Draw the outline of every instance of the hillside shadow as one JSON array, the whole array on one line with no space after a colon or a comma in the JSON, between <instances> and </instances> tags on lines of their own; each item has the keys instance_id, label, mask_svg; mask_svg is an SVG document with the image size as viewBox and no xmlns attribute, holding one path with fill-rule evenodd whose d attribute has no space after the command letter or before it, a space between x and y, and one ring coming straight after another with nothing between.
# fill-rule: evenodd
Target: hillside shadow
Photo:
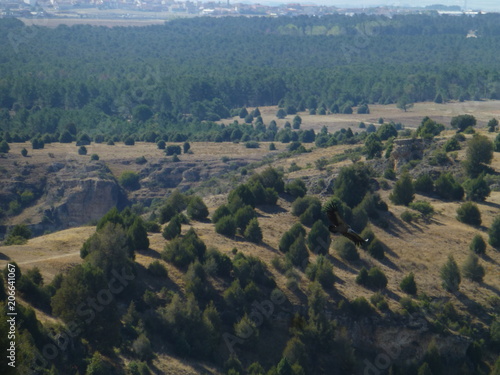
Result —
<instances>
[{"instance_id":1,"label":"hillside shadow","mask_svg":"<svg viewBox=\"0 0 500 375\"><path fill-rule=\"evenodd\" d=\"M462 303L470 315L476 317L481 321L486 324L488 323L488 314L484 310L481 304L475 301L470 299L467 295L460 291L458 291L454 294L458 300ZM495 288L485 284L485 288L489 289L488 287ZM498 293L498 289L496 292Z\"/></svg>"},{"instance_id":2,"label":"hillside shadow","mask_svg":"<svg viewBox=\"0 0 500 375\"><path fill-rule=\"evenodd\" d=\"M395 301L395 302L399 302L401 299L401 297L397 294L390 290L386 288L386 289L381 292L383 295Z\"/></svg>"},{"instance_id":3,"label":"hillside shadow","mask_svg":"<svg viewBox=\"0 0 500 375\"><path fill-rule=\"evenodd\" d=\"M337 258L330 255L329 253L327 257L334 267L334 269L339 269L352 274L356 275L358 272L356 269L345 263Z\"/></svg>"},{"instance_id":4,"label":"hillside shadow","mask_svg":"<svg viewBox=\"0 0 500 375\"><path fill-rule=\"evenodd\" d=\"M380 263L392 269L393 270L397 271L401 271L401 270L398 265L397 265L391 260L386 256L383 259L379 260Z\"/></svg>"},{"instance_id":5,"label":"hillside shadow","mask_svg":"<svg viewBox=\"0 0 500 375\"><path fill-rule=\"evenodd\" d=\"M483 288L487 289L492 292L498 294L496 295L500 295L500 289L492 285L487 284L483 282L482 282L478 284Z\"/></svg>"},{"instance_id":6,"label":"hillside shadow","mask_svg":"<svg viewBox=\"0 0 500 375\"><path fill-rule=\"evenodd\" d=\"M286 210L280 206L276 205L266 205L264 206L257 206L258 209L263 212L269 215L273 215L281 213L285 213L288 211ZM261 215L259 216L266 217L268 216Z\"/></svg>"},{"instance_id":7,"label":"hillside shadow","mask_svg":"<svg viewBox=\"0 0 500 375\"><path fill-rule=\"evenodd\" d=\"M484 201L480 203L482 204L480 205L484 205L492 208L500 209L500 204L492 202Z\"/></svg>"},{"instance_id":8,"label":"hillside shadow","mask_svg":"<svg viewBox=\"0 0 500 375\"><path fill-rule=\"evenodd\" d=\"M480 254L480 258L486 262L492 264L498 265L498 262L497 262L492 258L490 256L486 254L482 254L481 256Z\"/></svg>"},{"instance_id":9,"label":"hillside shadow","mask_svg":"<svg viewBox=\"0 0 500 375\"><path fill-rule=\"evenodd\" d=\"M144 250L136 250L137 253L142 255L145 256L150 257L154 259L160 259L161 257L160 253L158 251L148 248L150 249Z\"/></svg>"}]
</instances>

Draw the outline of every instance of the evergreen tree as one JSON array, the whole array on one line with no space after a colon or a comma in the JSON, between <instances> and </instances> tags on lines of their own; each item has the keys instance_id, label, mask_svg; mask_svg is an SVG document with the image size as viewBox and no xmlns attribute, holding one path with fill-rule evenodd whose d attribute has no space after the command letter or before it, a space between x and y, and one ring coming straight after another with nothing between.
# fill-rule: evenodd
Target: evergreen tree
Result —
<instances>
[{"instance_id":1,"label":"evergreen tree","mask_svg":"<svg viewBox=\"0 0 500 375\"><path fill-rule=\"evenodd\" d=\"M473 238L469 246L470 250L476 254L484 254L486 249L486 243L483 238L480 234L476 234Z\"/></svg>"},{"instance_id":2,"label":"evergreen tree","mask_svg":"<svg viewBox=\"0 0 500 375\"><path fill-rule=\"evenodd\" d=\"M457 220L466 224L477 226L481 225L481 214L478 207L475 203L471 202L464 202L457 210Z\"/></svg>"},{"instance_id":3,"label":"evergreen tree","mask_svg":"<svg viewBox=\"0 0 500 375\"><path fill-rule=\"evenodd\" d=\"M493 152L494 146L492 142L485 136L476 134L468 143L467 148L466 155L466 159L464 162L465 169L467 173L470 177L474 178L480 175L485 169L485 164L490 164L493 158Z\"/></svg>"},{"instance_id":4,"label":"evergreen tree","mask_svg":"<svg viewBox=\"0 0 500 375\"><path fill-rule=\"evenodd\" d=\"M193 196L189 201L189 203L187 207L187 213L190 218L194 220L202 221L207 219L209 212L207 207L203 201L199 196Z\"/></svg>"},{"instance_id":5,"label":"evergreen tree","mask_svg":"<svg viewBox=\"0 0 500 375\"><path fill-rule=\"evenodd\" d=\"M462 275L466 278L476 282L482 282L483 278L485 274L485 268L479 264L479 259L477 255L473 253L469 254L464 263L462 269Z\"/></svg>"},{"instance_id":6,"label":"evergreen tree","mask_svg":"<svg viewBox=\"0 0 500 375\"><path fill-rule=\"evenodd\" d=\"M147 250L150 244L144 222L141 217L136 217L132 225L128 229L127 233L132 250Z\"/></svg>"},{"instance_id":7,"label":"evergreen tree","mask_svg":"<svg viewBox=\"0 0 500 375\"><path fill-rule=\"evenodd\" d=\"M440 275L442 280L442 285L444 289L450 292L454 292L458 291L461 280L459 269L452 255L450 255L446 263L442 267L440 271Z\"/></svg>"},{"instance_id":8,"label":"evergreen tree","mask_svg":"<svg viewBox=\"0 0 500 375\"><path fill-rule=\"evenodd\" d=\"M244 237L251 242L256 243L258 243L262 241L263 235L262 237L262 232L260 226L259 226L257 218L254 218L250 220L250 221L244 232Z\"/></svg>"},{"instance_id":9,"label":"evergreen tree","mask_svg":"<svg viewBox=\"0 0 500 375\"><path fill-rule=\"evenodd\" d=\"M328 229L321 220L317 220L313 225L307 237L307 244L310 251L316 254L328 254L331 241L330 233Z\"/></svg>"},{"instance_id":10,"label":"evergreen tree","mask_svg":"<svg viewBox=\"0 0 500 375\"><path fill-rule=\"evenodd\" d=\"M406 293L412 295L416 295L417 291L417 286L415 281L413 272L411 272L401 281L400 286L401 290L402 290Z\"/></svg>"},{"instance_id":11,"label":"evergreen tree","mask_svg":"<svg viewBox=\"0 0 500 375\"><path fill-rule=\"evenodd\" d=\"M295 239L286 255L287 259L289 259L294 266L300 267L307 263L309 256L303 235L301 233L298 238Z\"/></svg>"},{"instance_id":12,"label":"evergreen tree","mask_svg":"<svg viewBox=\"0 0 500 375\"><path fill-rule=\"evenodd\" d=\"M404 205L406 206L413 201L414 197L414 187L410 176L408 173L404 173L401 177L396 183L392 192L389 197L391 201L395 204L400 205Z\"/></svg>"},{"instance_id":13,"label":"evergreen tree","mask_svg":"<svg viewBox=\"0 0 500 375\"><path fill-rule=\"evenodd\" d=\"M500 216L497 216L493 221L488 231L489 239L489 244L495 248L500 250Z\"/></svg>"}]
</instances>

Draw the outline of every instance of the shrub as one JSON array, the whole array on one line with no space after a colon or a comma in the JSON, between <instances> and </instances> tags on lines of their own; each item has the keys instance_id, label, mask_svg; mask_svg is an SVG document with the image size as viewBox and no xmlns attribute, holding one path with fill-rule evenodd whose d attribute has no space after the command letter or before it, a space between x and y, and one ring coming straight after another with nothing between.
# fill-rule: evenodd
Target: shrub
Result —
<instances>
[{"instance_id":1,"label":"shrub","mask_svg":"<svg viewBox=\"0 0 500 375\"><path fill-rule=\"evenodd\" d=\"M99 158L98 154L92 154L90 158L90 160L94 161L98 161L99 159Z\"/></svg>"},{"instance_id":2,"label":"shrub","mask_svg":"<svg viewBox=\"0 0 500 375\"><path fill-rule=\"evenodd\" d=\"M169 222L164 228L162 233L163 237L167 240L171 240L175 238L181 234L181 223L178 216L177 215L169 221Z\"/></svg>"},{"instance_id":3,"label":"shrub","mask_svg":"<svg viewBox=\"0 0 500 375\"><path fill-rule=\"evenodd\" d=\"M85 155L87 154L87 150L85 146L80 146L78 150L78 154L81 155Z\"/></svg>"},{"instance_id":4,"label":"shrub","mask_svg":"<svg viewBox=\"0 0 500 375\"><path fill-rule=\"evenodd\" d=\"M359 260L359 254L357 250L355 245L349 240L343 237L340 237L337 241L336 239L334 246L340 257L345 260L350 261L355 261Z\"/></svg>"},{"instance_id":5,"label":"shrub","mask_svg":"<svg viewBox=\"0 0 500 375\"><path fill-rule=\"evenodd\" d=\"M135 158L135 163L141 165L145 164L147 163L147 159L143 156L142 156Z\"/></svg>"},{"instance_id":6,"label":"shrub","mask_svg":"<svg viewBox=\"0 0 500 375\"><path fill-rule=\"evenodd\" d=\"M377 292L370 297L370 302L377 308L382 311L384 310L388 310L389 308L389 306L384 296L379 292Z\"/></svg>"},{"instance_id":7,"label":"shrub","mask_svg":"<svg viewBox=\"0 0 500 375\"><path fill-rule=\"evenodd\" d=\"M241 233L244 233L247 227L251 220L257 217L257 215L255 211L251 206L247 205L243 207L238 209L235 214L234 217L237 227L241 229Z\"/></svg>"},{"instance_id":8,"label":"shrub","mask_svg":"<svg viewBox=\"0 0 500 375\"><path fill-rule=\"evenodd\" d=\"M373 310L369 302L363 297L358 297L350 303L350 309L355 318L360 318L366 316L367 316L373 313Z\"/></svg>"},{"instance_id":9,"label":"shrub","mask_svg":"<svg viewBox=\"0 0 500 375\"><path fill-rule=\"evenodd\" d=\"M255 148L259 148L260 146L259 142L255 141L249 141L245 143L245 147L248 148L254 149Z\"/></svg>"},{"instance_id":10,"label":"shrub","mask_svg":"<svg viewBox=\"0 0 500 375\"><path fill-rule=\"evenodd\" d=\"M193 229L190 229L183 238L177 237L166 245L162 253L162 258L178 267L186 267L197 259L203 259L206 250L206 246L202 240L197 236Z\"/></svg>"},{"instance_id":11,"label":"shrub","mask_svg":"<svg viewBox=\"0 0 500 375\"><path fill-rule=\"evenodd\" d=\"M321 208L321 204L318 198L310 196L305 196L301 198L297 198L292 205L292 207L291 211L294 216L296 216L300 217L308 208L313 206L319 209Z\"/></svg>"},{"instance_id":12,"label":"shrub","mask_svg":"<svg viewBox=\"0 0 500 375\"><path fill-rule=\"evenodd\" d=\"M389 180L395 180L396 178L396 173L393 168L388 168L384 170L384 178L388 179Z\"/></svg>"},{"instance_id":13,"label":"shrub","mask_svg":"<svg viewBox=\"0 0 500 375\"><path fill-rule=\"evenodd\" d=\"M194 220L202 221L207 219L209 212L207 207L203 201L199 196L193 196L190 200L188 205L187 206L187 213L190 218Z\"/></svg>"},{"instance_id":14,"label":"shrub","mask_svg":"<svg viewBox=\"0 0 500 375\"><path fill-rule=\"evenodd\" d=\"M161 140L157 142L157 145L158 149L163 150L164 150L166 146L166 142L163 140Z\"/></svg>"},{"instance_id":15,"label":"shrub","mask_svg":"<svg viewBox=\"0 0 500 375\"><path fill-rule=\"evenodd\" d=\"M392 192L389 197L392 202L397 205L404 205L406 206L413 201L414 197L414 189L412 181L410 176L408 173L404 173L401 177L396 183Z\"/></svg>"},{"instance_id":16,"label":"shrub","mask_svg":"<svg viewBox=\"0 0 500 375\"><path fill-rule=\"evenodd\" d=\"M452 200L461 200L464 195L464 190L461 185L457 182L455 180L451 173L446 173L440 175L438 179L435 182L435 190L438 195L442 198Z\"/></svg>"},{"instance_id":17,"label":"shrub","mask_svg":"<svg viewBox=\"0 0 500 375\"><path fill-rule=\"evenodd\" d=\"M476 254L484 254L486 249L486 243L483 238L480 234L476 234L473 238L469 246L470 250Z\"/></svg>"},{"instance_id":18,"label":"shrub","mask_svg":"<svg viewBox=\"0 0 500 375\"><path fill-rule=\"evenodd\" d=\"M485 268L479 264L479 257L475 254L469 254L464 263L462 269L462 273L464 277L476 282L482 282L483 278L485 274Z\"/></svg>"},{"instance_id":19,"label":"shrub","mask_svg":"<svg viewBox=\"0 0 500 375\"><path fill-rule=\"evenodd\" d=\"M314 223L307 237L307 244L310 251L314 253L321 254L328 254L331 240L330 232L320 219Z\"/></svg>"},{"instance_id":20,"label":"shrub","mask_svg":"<svg viewBox=\"0 0 500 375\"><path fill-rule=\"evenodd\" d=\"M450 255L446 263L442 267L440 271L440 275L442 280L442 285L445 290L452 292L458 291L459 286L461 279L459 269L452 255Z\"/></svg>"},{"instance_id":21,"label":"shrub","mask_svg":"<svg viewBox=\"0 0 500 375\"><path fill-rule=\"evenodd\" d=\"M472 202L464 202L457 210L457 220L466 224L477 226L481 225L481 214L476 204Z\"/></svg>"},{"instance_id":22,"label":"shrub","mask_svg":"<svg viewBox=\"0 0 500 375\"><path fill-rule=\"evenodd\" d=\"M385 252L383 244L377 239L375 237L369 244L367 248L368 253L374 258L380 260L384 258L385 256Z\"/></svg>"},{"instance_id":23,"label":"shrub","mask_svg":"<svg viewBox=\"0 0 500 375\"><path fill-rule=\"evenodd\" d=\"M429 202L425 201L417 201L416 202L412 202L409 206L410 208L419 212L423 215L427 217L431 217L434 213L434 209L432 205Z\"/></svg>"},{"instance_id":24,"label":"shrub","mask_svg":"<svg viewBox=\"0 0 500 375\"><path fill-rule=\"evenodd\" d=\"M168 277L168 272L166 268L159 260L155 260L148 266L148 270L153 276L158 277Z\"/></svg>"},{"instance_id":25,"label":"shrub","mask_svg":"<svg viewBox=\"0 0 500 375\"><path fill-rule=\"evenodd\" d=\"M489 186L484 178L484 174L480 174L477 178L466 180L463 185L466 195L466 199L477 202L485 201L488 196L489 196L491 191Z\"/></svg>"},{"instance_id":26,"label":"shrub","mask_svg":"<svg viewBox=\"0 0 500 375\"><path fill-rule=\"evenodd\" d=\"M324 288L328 289L332 288L335 280L335 277L333 271L333 267L329 260L321 255L317 257L317 258L315 263L310 263L307 267L305 272L308 278L312 281L318 281Z\"/></svg>"},{"instance_id":27,"label":"shrub","mask_svg":"<svg viewBox=\"0 0 500 375\"><path fill-rule=\"evenodd\" d=\"M231 212L227 205L222 205L218 207L214 212L211 219L212 223L216 223L223 217L231 215Z\"/></svg>"},{"instance_id":28,"label":"shrub","mask_svg":"<svg viewBox=\"0 0 500 375\"><path fill-rule=\"evenodd\" d=\"M284 253L288 252L295 239L294 235L288 231L282 235L279 245L279 250Z\"/></svg>"},{"instance_id":29,"label":"shrub","mask_svg":"<svg viewBox=\"0 0 500 375\"><path fill-rule=\"evenodd\" d=\"M295 197L303 197L306 195L307 189L305 184L303 180L301 179L296 179L291 182L285 185L285 192Z\"/></svg>"},{"instance_id":30,"label":"shrub","mask_svg":"<svg viewBox=\"0 0 500 375\"><path fill-rule=\"evenodd\" d=\"M19 224L14 226L8 234L6 239L5 241L5 245L16 245L23 244L27 242L27 240L31 238L32 234L31 230L24 224Z\"/></svg>"},{"instance_id":31,"label":"shrub","mask_svg":"<svg viewBox=\"0 0 500 375\"><path fill-rule=\"evenodd\" d=\"M289 259L293 265L299 267L306 263L307 263L309 255L307 249L303 235L301 234L292 244L289 249L289 250L286 254L287 259Z\"/></svg>"},{"instance_id":32,"label":"shrub","mask_svg":"<svg viewBox=\"0 0 500 375\"><path fill-rule=\"evenodd\" d=\"M413 272L409 274L401 281L400 286L401 290L406 293L412 295L416 295L417 291L417 286L415 281Z\"/></svg>"},{"instance_id":33,"label":"shrub","mask_svg":"<svg viewBox=\"0 0 500 375\"><path fill-rule=\"evenodd\" d=\"M180 155L181 153L181 147L178 145L168 145L167 147L166 145L165 152L166 156Z\"/></svg>"},{"instance_id":34,"label":"shrub","mask_svg":"<svg viewBox=\"0 0 500 375\"><path fill-rule=\"evenodd\" d=\"M500 248L500 216L497 216L493 221L488 231L489 239L489 244L495 248Z\"/></svg>"},{"instance_id":35,"label":"shrub","mask_svg":"<svg viewBox=\"0 0 500 375\"><path fill-rule=\"evenodd\" d=\"M447 140L443 147L443 150L446 152L457 151L461 149L461 147L457 137L455 136Z\"/></svg>"},{"instance_id":36,"label":"shrub","mask_svg":"<svg viewBox=\"0 0 500 375\"><path fill-rule=\"evenodd\" d=\"M230 237L234 237L236 233L237 226L236 225L236 221L230 216L226 216L222 218L216 223L215 228L216 232L225 236Z\"/></svg>"},{"instance_id":37,"label":"shrub","mask_svg":"<svg viewBox=\"0 0 500 375\"><path fill-rule=\"evenodd\" d=\"M136 190L140 188L140 186L139 179L140 179L138 174L132 171L124 171L119 178L120 183L125 189L130 190Z\"/></svg>"},{"instance_id":38,"label":"shrub","mask_svg":"<svg viewBox=\"0 0 500 375\"><path fill-rule=\"evenodd\" d=\"M24 157L27 157L28 153L27 149L25 148L24 147L21 151L21 155Z\"/></svg>"},{"instance_id":39,"label":"shrub","mask_svg":"<svg viewBox=\"0 0 500 375\"><path fill-rule=\"evenodd\" d=\"M493 142L490 141L488 137L480 135L474 135L474 137L468 142L466 154L466 159L464 162L465 169L467 173L471 177L476 177L482 173L485 169L485 164L490 164L493 158L493 153L494 147Z\"/></svg>"},{"instance_id":40,"label":"shrub","mask_svg":"<svg viewBox=\"0 0 500 375\"><path fill-rule=\"evenodd\" d=\"M375 288L380 289L385 288L387 285L388 280L383 271L376 267L372 267L368 272L368 280L369 284Z\"/></svg>"},{"instance_id":41,"label":"shrub","mask_svg":"<svg viewBox=\"0 0 500 375\"><path fill-rule=\"evenodd\" d=\"M422 174L415 180L414 185L415 191L416 191L423 194L430 194L433 192L434 188L434 184L431 177L427 174Z\"/></svg>"},{"instance_id":42,"label":"shrub","mask_svg":"<svg viewBox=\"0 0 500 375\"><path fill-rule=\"evenodd\" d=\"M258 243L262 241L263 235L262 237L262 232L260 226L259 226L257 218L254 218L250 220L250 221L244 232L244 237L249 241L254 243Z\"/></svg>"},{"instance_id":43,"label":"shrub","mask_svg":"<svg viewBox=\"0 0 500 375\"><path fill-rule=\"evenodd\" d=\"M353 166L343 167L340 171L338 176L335 180L334 187L336 196L347 205L352 208L356 206L361 202L365 195L369 191L370 183L370 172L367 166L359 164L354 164Z\"/></svg>"},{"instance_id":44,"label":"shrub","mask_svg":"<svg viewBox=\"0 0 500 375\"><path fill-rule=\"evenodd\" d=\"M130 136L129 136L125 138L124 143L125 145L130 146L134 146L135 144L135 139Z\"/></svg>"}]
</instances>

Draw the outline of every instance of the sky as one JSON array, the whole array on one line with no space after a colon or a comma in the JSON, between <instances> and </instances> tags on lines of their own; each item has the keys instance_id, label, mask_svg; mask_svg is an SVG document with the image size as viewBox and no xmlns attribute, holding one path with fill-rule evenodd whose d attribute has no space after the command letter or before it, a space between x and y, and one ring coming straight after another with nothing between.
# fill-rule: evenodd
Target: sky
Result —
<instances>
[{"instance_id":1,"label":"sky","mask_svg":"<svg viewBox=\"0 0 500 375\"><path fill-rule=\"evenodd\" d=\"M371 7L381 5L404 6L408 6L421 7L429 5L438 4L446 5L448 6L457 5L463 8L466 2L467 9L489 11L495 11L500 12L500 0L315 0L309 1L298 1L296 2L303 3L309 2L317 4L321 4L340 7Z\"/></svg>"}]
</instances>

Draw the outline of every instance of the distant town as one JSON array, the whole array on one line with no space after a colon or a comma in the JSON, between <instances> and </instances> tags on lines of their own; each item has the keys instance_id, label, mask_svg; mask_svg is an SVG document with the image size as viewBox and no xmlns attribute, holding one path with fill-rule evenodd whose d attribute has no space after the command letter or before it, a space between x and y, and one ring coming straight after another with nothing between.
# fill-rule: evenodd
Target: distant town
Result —
<instances>
[{"instance_id":1,"label":"distant town","mask_svg":"<svg viewBox=\"0 0 500 375\"><path fill-rule=\"evenodd\" d=\"M424 7L401 7L391 6L364 8L342 8L333 6L293 3L274 5L267 5L255 3L234 3L228 0L224 2L182 1L166 0L120 0L116 1L100 0L0 0L0 17L37 18L100 19L100 18L113 19L161 20L173 17L192 16L275 16L290 16L309 15L318 16L332 14L341 14L352 15L360 13L390 16L397 14L414 13L428 13L433 12L460 15L465 14L474 15L482 12L479 10L464 9L459 6L436 5Z\"/></svg>"}]
</instances>

